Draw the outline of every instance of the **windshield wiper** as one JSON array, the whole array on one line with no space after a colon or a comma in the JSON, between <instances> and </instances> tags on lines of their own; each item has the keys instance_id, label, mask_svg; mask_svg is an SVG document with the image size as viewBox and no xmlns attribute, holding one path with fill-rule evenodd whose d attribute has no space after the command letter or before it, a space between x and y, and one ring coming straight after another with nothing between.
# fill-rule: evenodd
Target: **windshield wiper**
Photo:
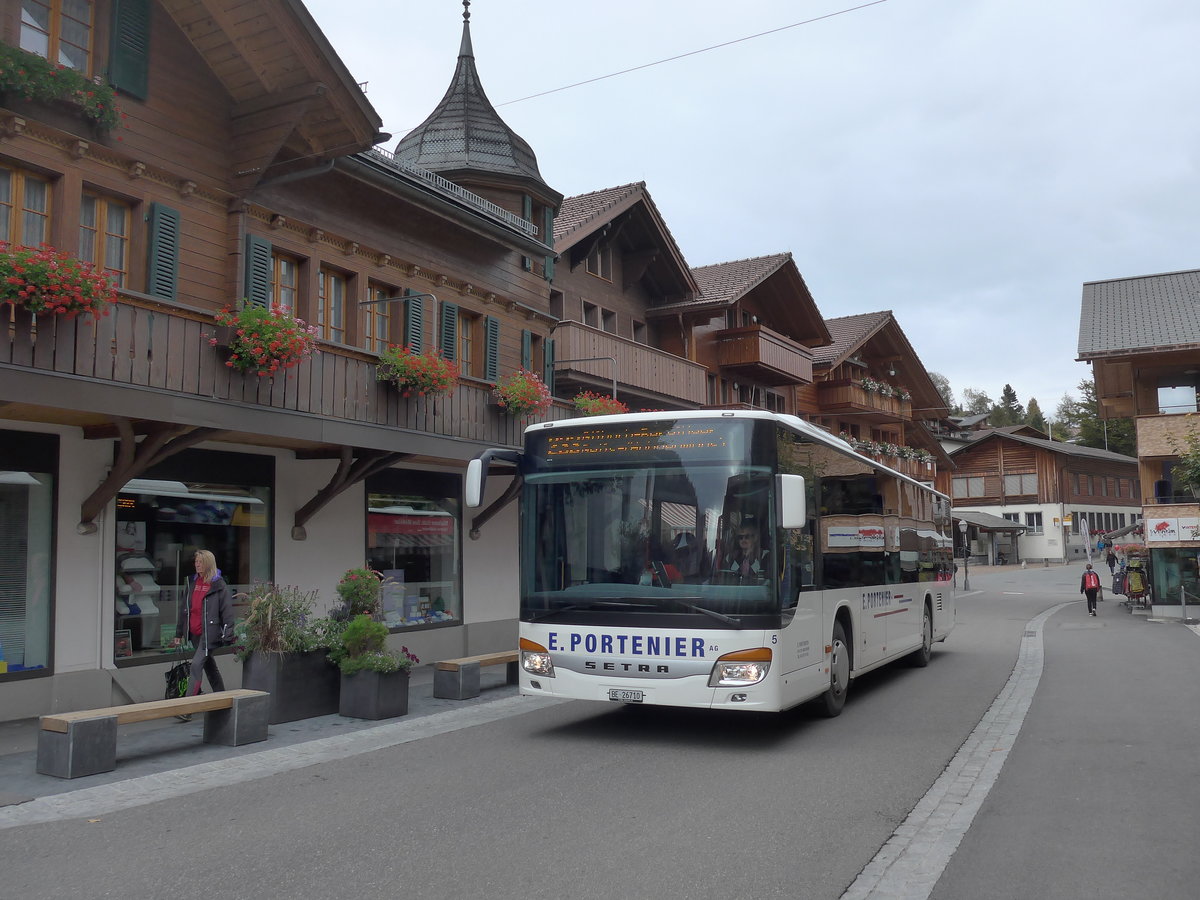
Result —
<instances>
[{"instance_id":1,"label":"windshield wiper","mask_svg":"<svg viewBox=\"0 0 1200 900\"><path fill-rule=\"evenodd\" d=\"M695 604L687 601L702 599L699 597L691 597L685 598L670 596L669 599L690 611L702 613L740 630L743 626L741 620L724 614Z\"/></svg>"},{"instance_id":2,"label":"windshield wiper","mask_svg":"<svg viewBox=\"0 0 1200 900\"><path fill-rule=\"evenodd\" d=\"M597 599L583 605L574 604L547 610L532 614L528 621L535 622L566 612L580 610L589 610L594 609L598 606L612 606L626 608L652 606L643 598L632 598L612 599ZM642 602L622 602L625 600L638 600Z\"/></svg>"}]
</instances>

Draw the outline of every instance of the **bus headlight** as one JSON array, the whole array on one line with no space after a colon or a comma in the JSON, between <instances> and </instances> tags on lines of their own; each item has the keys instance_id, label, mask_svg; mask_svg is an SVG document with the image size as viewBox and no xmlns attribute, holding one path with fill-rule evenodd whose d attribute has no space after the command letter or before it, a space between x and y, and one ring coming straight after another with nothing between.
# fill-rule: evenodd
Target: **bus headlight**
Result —
<instances>
[{"instance_id":1,"label":"bus headlight","mask_svg":"<svg viewBox=\"0 0 1200 900\"><path fill-rule=\"evenodd\" d=\"M713 666L708 685L713 687L730 686L745 686L755 684L762 681L769 671L772 656L770 648L758 648L731 653L721 656Z\"/></svg>"},{"instance_id":2,"label":"bus headlight","mask_svg":"<svg viewBox=\"0 0 1200 900\"><path fill-rule=\"evenodd\" d=\"M555 677L554 668L549 651L541 645L521 637L519 644L522 668L531 675L549 678Z\"/></svg>"}]
</instances>

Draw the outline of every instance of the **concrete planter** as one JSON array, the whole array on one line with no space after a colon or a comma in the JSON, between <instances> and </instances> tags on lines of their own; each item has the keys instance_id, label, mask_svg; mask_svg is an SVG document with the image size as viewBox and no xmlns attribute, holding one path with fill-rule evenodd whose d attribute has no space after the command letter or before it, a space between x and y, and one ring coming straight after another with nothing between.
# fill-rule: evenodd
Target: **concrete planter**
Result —
<instances>
[{"instance_id":1,"label":"concrete planter","mask_svg":"<svg viewBox=\"0 0 1200 900\"><path fill-rule=\"evenodd\" d=\"M338 711L341 716L374 720L403 716L408 713L409 670L405 669L396 672L386 673L365 670L349 675L341 675L340 701Z\"/></svg>"},{"instance_id":2,"label":"concrete planter","mask_svg":"<svg viewBox=\"0 0 1200 900\"><path fill-rule=\"evenodd\" d=\"M270 694L268 724L277 724L339 712L340 670L327 660L327 650L302 653L273 654L253 652L244 663L242 683L244 688L265 691Z\"/></svg>"}]
</instances>

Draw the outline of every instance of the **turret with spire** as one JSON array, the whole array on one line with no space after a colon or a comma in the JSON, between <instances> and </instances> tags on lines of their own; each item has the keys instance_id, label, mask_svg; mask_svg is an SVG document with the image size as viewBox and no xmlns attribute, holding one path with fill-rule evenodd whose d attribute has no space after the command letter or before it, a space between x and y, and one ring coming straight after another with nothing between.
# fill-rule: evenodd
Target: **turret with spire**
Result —
<instances>
[{"instance_id":1,"label":"turret with spire","mask_svg":"<svg viewBox=\"0 0 1200 900\"><path fill-rule=\"evenodd\" d=\"M395 149L395 156L401 160L434 172L505 207L513 208L531 215L531 207L557 209L563 196L548 186L541 176L535 155L529 145L502 120L486 96L477 73L470 32L470 0L463 0L463 31L457 66L449 88L436 108L423 123L400 140ZM533 203L521 202L526 195Z\"/></svg>"}]
</instances>

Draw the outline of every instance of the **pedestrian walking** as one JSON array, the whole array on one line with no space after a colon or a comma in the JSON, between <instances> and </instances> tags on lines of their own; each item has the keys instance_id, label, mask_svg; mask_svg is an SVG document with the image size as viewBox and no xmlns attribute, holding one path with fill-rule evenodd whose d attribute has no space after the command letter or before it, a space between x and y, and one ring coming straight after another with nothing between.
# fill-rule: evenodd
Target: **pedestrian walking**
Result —
<instances>
[{"instance_id":1,"label":"pedestrian walking","mask_svg":"<svg viewBox=\"0 0 1200 900\"><path fill-rule=\"evenodd\" d=\"M1114 552L1110 549L1107 554L1106 558L1106 562L1110 569L1110 574L1115 574L1116 565L1118 560Z\"/></svg>"},{"instance_id":2,"label":"pedestrian walking","mask_svg":"<svg viewBox=\"0 0 1200 900\"><path fill-rule=\"evenodd\" d=\"M187 577L187 590L180 604L177 622L177 635L171 644L176 645L185 637L196 650L192 662L188 695L200 694L203 675L207 674L213 691L224 691L223 679L211 654L213 650L232 641L234 624L231 590L218 569L214 555L208 550L198 550L194 556L195 574Z\"/></svg>"},{"instance_id":3,"label":"pedestrian walking","mask_svg":"<svg viewBox=\"0 0 1200 900\"><path fill-rule=\"evenodd\" d=\"M1096 608L1097 598L1101 586L1100 577L1093 569L1092 563L1088 563L1081 579L1080 593L1085 594L1089 616L1097 616Z\"/></svg>"}]
</instances>

